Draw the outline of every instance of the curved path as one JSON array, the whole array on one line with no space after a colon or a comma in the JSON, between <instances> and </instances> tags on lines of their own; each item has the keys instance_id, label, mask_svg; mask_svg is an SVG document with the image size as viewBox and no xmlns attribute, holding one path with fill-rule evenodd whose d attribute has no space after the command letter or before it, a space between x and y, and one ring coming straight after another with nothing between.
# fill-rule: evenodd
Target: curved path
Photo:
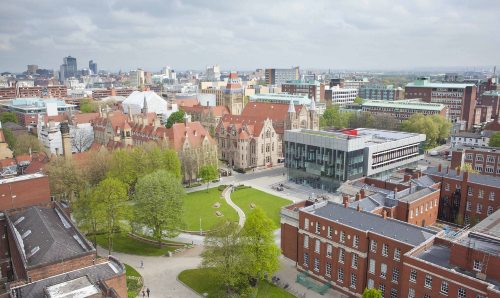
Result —
<instances>
[{"instance_id":1,"label":"curved path","mask_svg":"<svg viewBox=\"0 0 500 298\"><path fill-rule=\"evenodd\" d=\"M144 288L148 287L151 291L150 298L163 297L174 298L181 297L185 298L198 297L201 296L185 286L176 279L179 273L187 269L197 268L201 263L201 259L200 254L203 248L202 246L196 246L192 248L177 254L173 257L156 256L154 257L134 255L113 252L113 256L117 258L122 262L134 267L143 277L144 281ZM103 256L107 255L107 250L99 247L97 248L99 255ZM144 267L140 268L141 261L143 261ZM141 293L138 297L142 297Z\"/></svg>"},{"instance_id":2,"label":"curved path","mask_svg":"<svg viewBox=\"0 0 500 298\"><path fill-rule=\"evenodd\" d=\"M238 225L241 227L243 227L246 220L246 216L242 209L235 204L231 199L230 194L232 193L233 187L234 186L227 186L222 193L228 205L230 206L238 213L239 217Z\"/></svg>"}]
</instances>

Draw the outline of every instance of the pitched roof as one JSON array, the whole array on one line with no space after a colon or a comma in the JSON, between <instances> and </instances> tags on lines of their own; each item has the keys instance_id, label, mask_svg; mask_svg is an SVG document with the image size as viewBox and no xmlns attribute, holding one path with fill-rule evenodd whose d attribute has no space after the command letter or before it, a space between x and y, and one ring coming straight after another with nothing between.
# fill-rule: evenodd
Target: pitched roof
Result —
<instances>
[{"instance_id":1,"label":"pitched roof","mask_svg":"<svg viewBox=\"0 0 500 298\"><path fill-rule=\"evenodd\" d=\"M175 100L177 105L181 108L188 107L192 107L200 104L197 98L185 98L183 99L177 99Z\"/></svg>"},{"instance_id":2,"label":"pitched roof","mask_svg":"<svg viewBox=\"0 0 500 298\"><path fill-rule=\"evenodd\" d=\"M241 113L241 117L245 118L249 120L263 121L268 118L274 122L284 122L288 116L289 104L270 103L262 102L253 102L247 104ZM298 105L294 107L296 113L300 112L303 106Z\"/></svg>"},{"instance_id":3,"label":"pitched roof","mask_svg":"<svg viewBox=\"0 0 500 298\"><path fill-rule=\"evenodd\" d=\"M170 143L176 151L181 150L186 139L187 139L192 148L197 148L201 146L206 135L211 145L215 144L215 142L210 136L200 122L194 121L196 122L188 122L188 126L184 123L175 123L171 128L167 130L168 138L169 136Z\"/></svg>"}]
</instances>

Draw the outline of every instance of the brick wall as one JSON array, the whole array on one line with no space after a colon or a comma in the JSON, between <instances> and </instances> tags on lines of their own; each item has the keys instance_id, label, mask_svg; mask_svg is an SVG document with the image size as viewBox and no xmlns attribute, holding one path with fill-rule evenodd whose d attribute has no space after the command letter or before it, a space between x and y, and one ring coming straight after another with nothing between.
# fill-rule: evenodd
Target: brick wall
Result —
<instances>
[{"instance_id":1,"label":"brick wall","mask_svg":"<svg viewBox=\"0 0 500 298\"><path fill-rule=\"evenodd\" d=\"M297 237L298 233L298 229L288 224L282 223L281 226L281 246L282 254L286 257L294 261L297 261L297 249L298 241Z\"/></svg>"},{"instance_id":2,"label":"brick wall","mask_svg":"<svg viewBox=\"0 0 500 298\"><path fill-rule=\"evenodd\" d=\"M119 296L120 297L127 297L127 292L128 292L126 284L126 276L124 272L123 274L116 276L113 277L104 281L105 285L109 287L114 289ZM159 295L161 295L160 292Z\"/></svg>"},{"instance_id":3,"label":"brick wall","mask_svg":"<svg viewBox=\"0 0 500 298\"><path fill-rule=\"evenodd\" d=\"M0 184L0 211L42 204L50 202L50 195L49 180L47 176L37 178L17 181L9 183Z\"/></svg>"},{"instance_id":4,"label":"brick wall","mask_svg":"<svg viewBox=\"0 0 500 298\"><path fill-rule=\"evenodd\" d=\"M93 252L89 252L88 254L71 259L60 262L50 264L28 269L28 275L32 281L35 281L66 272L75 270L84 267L91 266L95 258L95 254Z\"/></svg>"}]
</instances>

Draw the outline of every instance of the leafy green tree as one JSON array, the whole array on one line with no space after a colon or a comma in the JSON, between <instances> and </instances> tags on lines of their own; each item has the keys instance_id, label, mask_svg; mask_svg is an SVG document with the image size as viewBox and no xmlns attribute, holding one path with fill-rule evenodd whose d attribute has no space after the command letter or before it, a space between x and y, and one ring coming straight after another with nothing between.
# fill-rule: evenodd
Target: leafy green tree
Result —
<instances>
[{"instance_id":1,"label":"leafy green tree","mask_svg":"<svg viewBox=\"0 0 500 298\"><path fill-rule=\"evenodd\" d=\"M120 149L114 151L111 158L109 166L108 177L117 179L126 184L130 188L134 185L137 179L138 172L139 168L134 162L132 155L128 149Z\"/></svg>"},{"instance_id":2,"label":"leafy green tree","mask_svg":"<svg viewBox=\"0 0 500 298\"><path fill-rule=\"evenodd\" d=\"M372 288L370 289L366 288L363 293L362 297L365 298L382 298L382 292L380 290Z\"/></svg>"},{"instance_id":3,"label":"leafy green tree","mask_svg":"<svg viewBox=\"0 0 500 298\"><path fill-rule=\"evenodd\" d=\"M104 148L102 148L95 153L89 156L85 164L81 167L83 178L89 186L93 187L97 185L100 181L104 180L108 172L110 166L111 154Z\"/></svg>"},{"instance_id":4,"label":"leafy green tree","mask_svg":"<svg viewBox=\"0 0 500 298\"><path fill-rule=\"evenodd\" d=\"M332 105L334 106L327 107L324 112L320 119L320 127L331 127L342 128L347 126L348 114L344 113L341 113L338 105Z\"/></svg>"},{"instance_id":5,"label":"leafy green tree","mask_svg":"<svg viewBox=\"0 0 500 298\"><path fill-rule=\"evenodd\" d=\"M280 248L275 244L274 235L275 224L273 222L265 213L261 208L257 207L248 214L242 233L245 243L246 254L249 258L248 264L245 268L248 270L248 274L253 278L260 280L264 279L264 274L272 275L279 270L279 262Z\"/></svg>"},{"instance_id":6,"label":"leafy green tree","mask_svg":"<svg viewBox=\"0 0 500 298\"><path fill-rule=\"evenodd\" d=\"M169 237L175 237L182 226L183 200L185 193L179 179L173 174L165 170L159 170L155 172L139 178L135 189L135 198L134 218L137 222L144 225L152 230L153 236L158 242L160 248L162 244L162 238L165 233Z\"/></svg>"},{"instance_id":7,"label":"leafy green tree","mask_svg":"<svg viewBox=\"0 0 500 298\"><path fill-rule=\"evenodd\" d=\"M49 178L49 182L51 193L57 197L69 199L71 201L73 201L74 197L79 193L83 186L83 178L80 172L70 160L66 160L65 158L59 157L49 163L46 169Z\"/></svg>"},{"instance_id":8,"label":"leafy green tree","mask_svg":"<svg viewBox=\"0 0 500 298\"><path fill-rule=\"evenodd\" d=\"M3 131L6 143L7 143L9 148L12 150L14 150L15 146L15 138L11 130L7 128L3 128Z\"/></svg>"},{"instance_id":9,"label":"leafy green tree","mask_svg":"<svg viewBox=\"0 0 500 298\"><path fill-rule=\"evenodd\" d=\"M104 221L104 213L99 203L98 198L94 196L91 188L87 188L79 193L79 195L72 205L72 209L77 223L80 228L88 233L91 233L93 236L93 243L95 248L97 241L97 233L99 230L100 226Z\"/></svg>"},{"instance_id":10,"label":"leafy green tree","mask_svg":"<svg viewBox=\"0 0 500 298\"><path fill-rule=\"evenodd\" d=\"M202 166L199 171L198 175L202 180L205 183L207 183L207 193L208 191L210 182L214 180L219 177L218 171L217 167L213 165L208 164L203 166Z\"/></svg>"},{"instance_id":11,"label":"leafy green tree","mask_svg":"<svg viewBox=\"0 0 500 298\"><path fill-rule=\"evenodd\" d=\"M226 294L234 291L239 292L244 291L249 285L248 276L243 272L247 266L247 259L245 247L240 239L239 227L237 223L226 221L222 221L215 225L212 231L205 238L204 245L205 249L202 254L202 267L214 269L215 274L226 290Z\"/></svg>"},{"instance_id":12,"label":"leafy green tree","mask_svg":"<svg viewBox=\"0 0 500 298\"><path fill-rule=\"evenodd\" d=\"M17 123L18 123L18 120L15 114L16 113L10 112L3 112L1 113L0 114L0 122L3 124L8 122Z\"/></svg>"},{"instance_id":13,"label":"leafy green tree","mask_svg":"<svg viewBox=\"0 0 500 298\"><path fill-rule=\"evenodd\" d=\"M177 154L178 153L171 149L164 149L162 153L162 169L164 169L168 171L173 174L176 178L180 179L181 177L181 165L180 160Z\"/></svg>"},{"instance_id":14,"label":"leafy green tree","mask_svg":"<svg viewBox=\"0 0 500 298\"><path fill-rule=\"evenodd\" d=\"M167 128L171 128L175 123L181 123L184 121L185 113L183 110L179 110L179 111L172 113L167 120L166 126Z\"/></svg>"},{"instance_id":15,"label":"leafy green tree","mask_svg":"<svg viewBox=\"0 0 500 298\"><path fill-rule=\"evenodd\" d=\"M96 112L98 108L97 104L91 99L89 98L84 98L80 100L80 112L85 113L89 113Z\"/></svg>"},{"instance_id":16,"label":"leafy green tree","mask_svg":"<svg viewBox=\"0 0 500 298\"><path fill-rule=\"evenodd\" d=\"M468 162L462 164L462 166L458 167L457 167L456 171L457 170L459 169L464 172L466 171L470 173L477 174L479 174L479 171L475 170L472 165L471 163L466 163Z\"/></svg>"},{"instance_id":17,"label":"leafy green tree","mask_svg":"<svg viewBox=\"0 0 500 298\"><path fill-rule=\"evenodd\" d=\"M489 143L489 146L494 147L500 147L500 132L496 132L491 135Z\"/></svg>"},{"instance_id":18,"label":"leafy green tree","mask_svg":"<svg viewBox=\"0 0 500 298\"><path fill-rule=\"evenodd\" d=\"M126 203L127 197L127 185L119 180L114 178L106 178L97 185L93 192L94 200L97 201L99 206L104 214L103 219L102 226L108 237L108 254L111 254L113 245L113 234L117 229L121 220L127 219L128 212Z\"/></svg>"},{"instance_id":19,"label":"leafy green tree","mask_svg":"<svg viewBox=\"0 0 500 298\"><path fill-rule=\"evenodd\" d=\"M364 100L362 100L364 99L360 97L356 97L354 101L355 104L362 104Z\"/></svg>"},{"instance_id":20,"label":"leafy green tree","mask_svg":"<svg viewBox=\"0 0 500 298\"><path fill-rule=\"evenodd\" d=\"M432 148L436 146L439 142L444 140L448 137L451 126L451 123L446 119L438 115L426 116L422 114L418 113L411 116L411 117L401 123L401 129L408 132L421 133L426 135L426 148Z\"/></svg>"},{"instance_id":21,"label":"leafy green tree","mask_svg":"<svg viewBox=\"0 0 500 298\"><path fill-rule=\"evenodd\" d=\"M20 134L16 137L14 137L14 145L13 143L14 148L12 149L14 153L14 155L27 154L31 151L33 152L36 151L41 151L42 147L41 143L37 137L31 134L25 133L21 134Z\"/></svg>"}]
</instances>

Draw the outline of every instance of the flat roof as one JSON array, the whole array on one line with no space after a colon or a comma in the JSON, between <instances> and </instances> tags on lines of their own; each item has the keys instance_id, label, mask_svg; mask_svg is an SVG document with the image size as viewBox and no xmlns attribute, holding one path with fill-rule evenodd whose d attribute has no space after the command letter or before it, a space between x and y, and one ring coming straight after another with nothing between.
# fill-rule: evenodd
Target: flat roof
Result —
<instances>
[{"instance_id":1,"label":"flat roof","mask_svg":"<svg viewBox=\"0 0 500 298\"><path fill-rule=\"evenodd\" d=\"M41 173L32 173L34 174L29 174L18 176L2 179L0 179L0 184L6 184L21 181L33 179L43 177L47 176L46 175Z\"/></svg>"},{"instance_id":2,"label":"flat roof","mask_svg":"<svg viewBox=\"0 0 500 298\"><path fill-rule=\"evenodd\" d=\"M431 230L413 225L397 220L390 218L385 219L378 215L363 211L358 211L351 208L346 208L342 205L329 201L325 201L308 207L302 208L304 212L323 217L335 222L360 230L368 232L368 231L408 244L412 246L416 246L434 236L436 232Z\"/></svg>"},{"instance_id":3,"label":"flat roof","mask_svg":"<svg viewBox=\"0 0 500 298\"><path fill-rule=\"evenodd\" d=\"M101 292L90 280L87 276L83 276L68 281L64 281L58 284L50 286L45 289L46 295L51 298L64 298L89 297L93 295L97 294Z\"/></svg>"},{"instance_id":4,"label":"flat roof","mask_svg":"<svg viewBox=\"0 0 500 298\"><path fill-rule=\"evenodd\" d=\"M450 83L432 82L425 80L427 81L420 81L412 82L407 84L406 87L416 87L437 88L446 88L451 89L449 88L460 89L464 89L467 87L471 86L475 86L475 84L469 83L470 84L464 83Z\"/></svg>"},{"instance_id":5,"label":"flat roof","mask_svg":"<svg viewBox=\"0 0 500 298\"><path fill-rule=\"evenodd\" d=\"M440 111L447 107L443 104L431 103L422 102L414 99L409 99L407 100L398 100L394 101L378 100L365 100L362 104L362 106L372 107L395 108L405 109L424 110L429 110Z\"/></svg>"}]
</instances>

